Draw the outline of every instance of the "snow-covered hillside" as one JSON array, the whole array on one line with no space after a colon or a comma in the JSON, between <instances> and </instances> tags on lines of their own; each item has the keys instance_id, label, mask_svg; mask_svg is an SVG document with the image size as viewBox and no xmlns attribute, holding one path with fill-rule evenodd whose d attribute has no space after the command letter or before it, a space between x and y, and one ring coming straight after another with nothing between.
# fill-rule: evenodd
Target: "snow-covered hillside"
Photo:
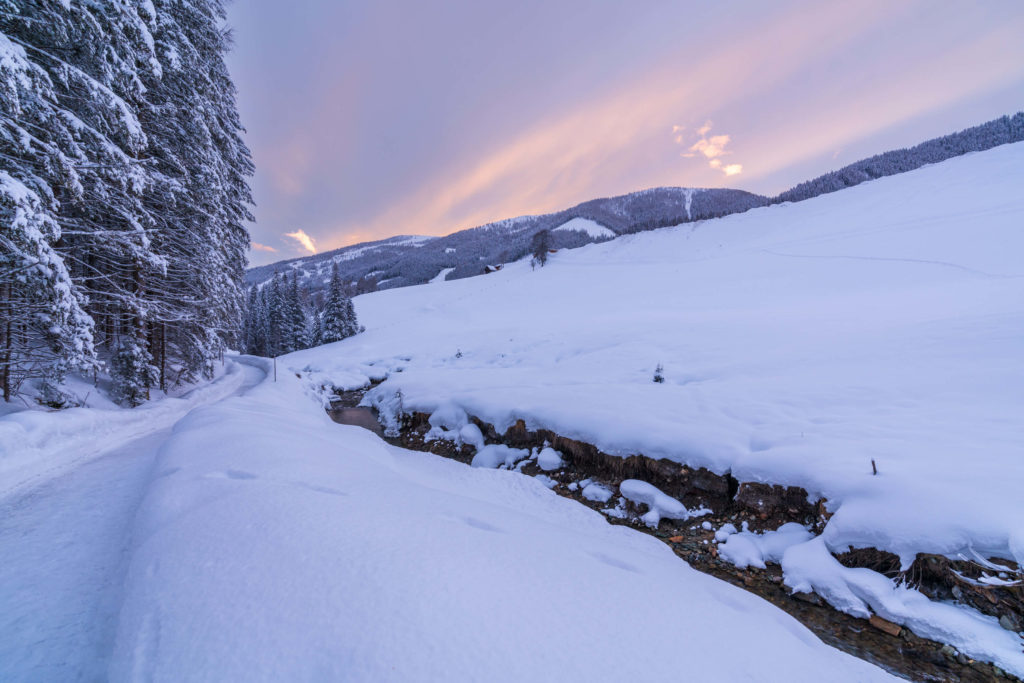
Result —
<instances>
[{"instance_id":1,"label":"snow-covered hillside","mask_svg":"<svg viewBox=\"0 0 1024 683\"><path fill-rule=\"evenodd\" d=\"M917 610L913 591L857 584L825 551L867 546L892 551L908 563L918 553L994 557L1024 563L1024 474L1019 463L1024 439L1024 267L1019 256L1024 250L1024 143L965 156L807 201L756 209L740 215L641 234L554 255L547 267L533 271L524 261L482 278L376 293L355 299L366 333L337 344L294 354L283 362L324 382L347 388L387 376L366 398L383 409L476 415L503 430L517 420L591 443L611 454L641 453L732 474L738 479L804 487L834 512L822 537L790 548L782 562L792 587L812 588L853 614L872 611L1024 673L1019 637L985 618L946 604ZM664 384L651 381L657 364L664 364Z\"/></svg>"},{"instance_id":2,"label":"snow-covered hillside","mask_svg":"<svg viewBox=\"0 0 1024 683\"><path fill-rule=\"evenodd\" d=\"M590 200L564 210L548 214L518 216L455 232L443 237L431 237L402 235L378 241L358 244L311 256L288 260L250 269L246 274L246 283L258 286L270 280L277 271L297 274L302 287L311 291L322 289L330 278L333 266L337 263L342 280L352 283L360 292L426 283L448 268L451 280L483 274L487 265L500 264L517 259L528 252L532 236L540 230L552 229L551 244L552 248L573 248L621 234L656 228L680 222L726 215L767 204L767 198L739 190L660 187L618 196ZM554 230L570 222L576 227Z\"/></svg>"},{"instance_id":3,"label":"snow-covered hillside","mask_svg":"<svg viewBox=\"0 0 1024 683\"><path fill-rule=\"evenodd\" d=\"M181 680L512 681L677 680L681 668L704 680L818 681L825 669L834 681L893 681L883 670L825 646L788 615L742 590L692 570L659 541L624 528L608 526L599 514L559 497L531 478L479 469L389 446L368 431L332 424L294 375L282 373L243 396L197 412L180 423L164 446L136 522L108 676L112 680Z\"/></svg>"}]
</instances>

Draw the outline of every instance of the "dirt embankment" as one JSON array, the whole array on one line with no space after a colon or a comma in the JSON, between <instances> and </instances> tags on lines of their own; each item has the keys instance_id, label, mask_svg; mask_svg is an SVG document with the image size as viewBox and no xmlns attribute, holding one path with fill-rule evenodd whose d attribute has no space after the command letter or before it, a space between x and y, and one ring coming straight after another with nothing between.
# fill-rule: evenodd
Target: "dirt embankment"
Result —
<instances>
[{"instance_id":1,"label":"dirt embankment","mask_svg":"<svg viewBox=\"0 0 1024 683\"><path fill-rule=\"evenodd\" d=\"M783 585L781 568L770 563L766 569L739 569L718 557L713 531L706 530L698 523L663 520L657 529L649 529L637 520L642 511L627 503L628 519L608 518L609 523L627 525L661 539L694 568L760 595L799 620L826 643L913 681L1021 681L988 663L972 660L949 646L918 637L909 630L876 617L867 621L836 611L815 594L793 594ZM707 506L714 514L700 518L716 529L728 522L740 527L745 521L752 530L774 529L788 522L797 522L820 532L829 518L823 500L812 503L803 488L738 481L730 475L686 467L672 461L635 455L624 458L605 454L592 445L543 430L529 431L521 420L501 435L492 425L472 417L488 443L500 443L516 448L542 448L546 443L563 454L565 467L545 474L555 481L554 492L597 510L606 505L585 499L572 483L588 478L615 490L624 479L644 479L691 508ZM1000 619L1005 628L1021 631L1024 612L1024 588L988 586L975 582L983 569L980 564L923 554L903 573L896 555L872 549L859 549L836 556L846 566L868 568L905 581L933 599L959 601ZM430 427L427 414L415 413L405 417L399 437L387 440L404 448L429 452L468 464L475 453L474 447L424 438ZM366 390L340 393L336 408L330 411L336 421L363 426L371 409L352 410ZM541 473L533 461L521 469L526 475Z\"/></svg>"}]
</instances>

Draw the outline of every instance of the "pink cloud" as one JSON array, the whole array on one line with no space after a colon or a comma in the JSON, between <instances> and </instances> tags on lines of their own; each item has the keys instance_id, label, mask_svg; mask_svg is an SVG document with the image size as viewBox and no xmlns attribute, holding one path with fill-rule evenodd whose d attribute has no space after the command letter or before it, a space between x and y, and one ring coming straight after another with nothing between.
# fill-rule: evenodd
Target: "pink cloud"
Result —
<instances>
[{"instance_id":1,"label":"pink cloud","mask_svg":"<svg viewBox=\"0 0 1024 683\"><path fill-rule=\"evenodd\" d=\"M314 240L301 229L295 231L290 233L285 233L284 236L294 239L305 249L312 254L317 254L317 249Z\"/></svg>"}]
</instances>

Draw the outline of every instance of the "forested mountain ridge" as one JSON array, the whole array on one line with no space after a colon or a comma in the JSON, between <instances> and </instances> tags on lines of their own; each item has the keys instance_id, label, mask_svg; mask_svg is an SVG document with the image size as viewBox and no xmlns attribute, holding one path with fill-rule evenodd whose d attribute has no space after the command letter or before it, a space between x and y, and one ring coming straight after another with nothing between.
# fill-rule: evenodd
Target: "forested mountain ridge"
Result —
<instances>
[{"instance_id":1,"label":"forested mountain ridge","mask_svg":"<svg viewBox=\"0 0 1024 683\"><path fill-rule=\"evenodd\" d=\"M1019 112L1012 116L1006 116L948 135L929 140L910 148L893 150L864 159L795 186L774 198L772 202L799 201L854 186L864 182L917 169L927 164L935 163L971 152L983 151L996 146L1024 140L1024 112Z\"/></svg>"},{"instance_id":2,"label":"forested mountain ridge","mask_svg":"<svg viewBox=\"0 0 1024 683\"><path fill-rule=\"evenodd\" d=\"M553 230L575 218L589 219L619 235L732 214L768 204L768 198L739 190L662 187L608 198L594 199L555 213L511 218L456 232L443 237L404 236L354 245L312 256L293 259L251 269L246 274L246 283L258 286L269 281L276 271L296 270L301 287L313 292L323 288L330 277L333 264L337 262L342 277L355 293L426 283L447 269L447 280L482 274L487 266L515 261L529 253L531 237L542 230ZM573 248L605 239L576 230L560 230L550 233L551 248Z\"/></svg>"}]
</instances>

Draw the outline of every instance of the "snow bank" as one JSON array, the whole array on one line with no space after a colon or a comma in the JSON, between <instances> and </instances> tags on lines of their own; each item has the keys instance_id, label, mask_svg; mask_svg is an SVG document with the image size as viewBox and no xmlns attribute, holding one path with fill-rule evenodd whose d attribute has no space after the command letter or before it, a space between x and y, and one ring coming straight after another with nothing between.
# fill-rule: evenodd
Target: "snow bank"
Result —
<instances>
[{"instance_id":1,"label":"snow bank","mask_svg":"<svg viewBox=\"0 0 1024 683\"><path fill-rule=\"evenodd\" d=\"M392 448L364 429L333 424L295 376L279 372L279 381L191 413L178 425L159 456L154 479L138 513L109 675L110 680L215 680L480 681L678 679L680 668L701 679L819 681L823 670L835 681L894 681L887 673L826 646L789 616L755 596L692 570L657 539L606 523L601 515L550 492L538 481L515 473L473 468L427 454Z\"/></svg>"},{"instance_id":2,"label":"snow bank","mask_svg":"<svg viewBox=\"0 0 1024 683\"><path fill-rule=\"evenodd\" d=\"M755 567L764 569L768 561L779 565L785 552L789 547L806 542L813 538L813 534L801 525L794 523L787 523L775 530L762 533L756 533L745 530L737 533L732 525L725 525L733 528L731 534L723 527L721 531L725 531L724 541L719 547L719 556L740 568ZM717 532L715 540L720 540Z\"/></svg>"},{"instance_id":3,"label":"snow bank","mask_svg":"<svg viewBox=\"0 0 1024 683\"><path fill-rule=\"evenodd\" d=\"M72 408L54 412L25 411L0 416L0 498L32 488L103 452L146 434L170 426L193 408L220 400L238 390L245 378L236 361L228 358L225 373L212 382L198 387L180 397L166 397L132 409ZM260 362L254 359L246 362Z\"/></svg>"},{"instance_id":4,"label":"snow bank","mask_svg":"<svg viewBox=\"0 0 1024 683\"><path fill-rule=\"evenodd\" d=\"M677 500L665 494L653 485L640 480L623 480L619 486L621 496L634 503L647 505L649 509L641 518L648 527L656 528L662 518L677 520L686 520L693 517L712 513L707 509L689 510Z\"/></svg>"},{"instance_id":5,"label":"snow bank","mask_svg":"<svg viewBox=\"0 0 1024 683\"><path fill-rule=\"evenodd\" d=\"M964 654L975 659L991 662L1018 676L1024 675L1024 651L1020 635L1001 628L997 619L960 606L932 601L918 591L896 584L883 575L865 568L847 568L830 554L824 539L820 537L808 542L797 544L785 550L782 560L785 584L797 592L815 592L841 611L863 618L876 614L892 622L906 626L917 635L952 645Z\"/></svg>"}]
</instances>

